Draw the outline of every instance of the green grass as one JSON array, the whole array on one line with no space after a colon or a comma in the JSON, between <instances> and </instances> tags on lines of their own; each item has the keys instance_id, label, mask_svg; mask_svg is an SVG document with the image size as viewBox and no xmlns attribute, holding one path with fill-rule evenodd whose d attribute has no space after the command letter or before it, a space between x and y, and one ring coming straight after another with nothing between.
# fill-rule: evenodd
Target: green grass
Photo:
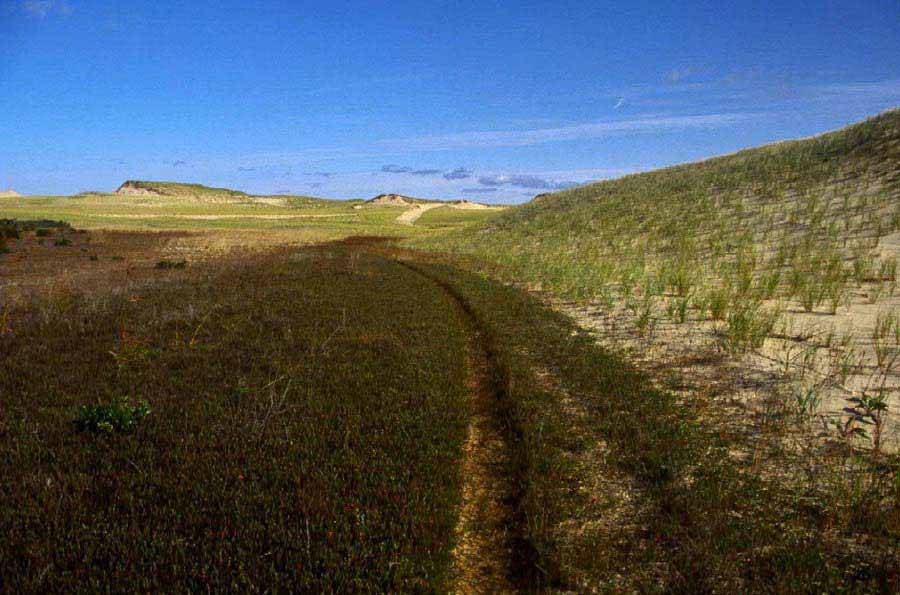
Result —
<instances>
[{"instance_id":1,"label":"green grass","mask_svg":"<svg viewBox=\"0 0 900 595\"><path fill-rule=\"evenodd\" d=\"M467 226L486 222L498 214L497 210L459 209L448 207L440 207L438 208L429 210L424 213L416 220L415 225L441 230L441 231L458 228L462 225Z\"/></svg>"},{"instance_id":2,"label":"green grass","mask_svg":"<svg viewBox=\"0 0 900 595\"><path fill-rule=\"evenodd\" d=\"M443 263L439 259L359 240L162 270L146 265L156 280L117 291L57 291L3 311L0 388L5 396L0 424L0 574L3 590L170 590L447 591L454 583L449 561L463 480L458 470L467 423L467 345L473 321L484 341L497 402L511 444L514 573L523 589L709 592L884 591L896 590L900 569L896 506L883 505L900 497L896 460L843 452L843 473L793 489L756 471L730 454L737 437L703 426L696 413L530 294ZM640 510L623 518L595 486L599 478L627 485Z\"/></svg>"},{"instance_id":3,"label":"green grass","mask_svg":"<svg viewBox=\"0 0 900 595\"><path fill-rule=\"evenodd\" d=\"M333 247L233 263L158 273L160 282L123 294L58 293L5 313L11 328L0 337L0 391L3 395L0 429L0 589L7 591L256 591L443 591L449 586L448 562L460 486L458 463L465 425L465 332L459 309L439 287L395 263ZM136 403L146 401L150 413L126 432L81 432L76 422L110 417L92 405L114 402L124 394Z\"/></svg>"},{"instance_id":4,"label":"green grass","mask_svg":"<svg viewBox=\"0 0 900 595\"><path fill-rule=\"evenodd\" d=\"M273 204L257 202L213 202L196 199L190 195L175 195L162 197L124 196L108 194L93 194L85 196L33 196L0 201L0 218L20 219L60 219L82 229L149 230L252 232L278 231L288 235L300 244L334 240L356 235L372 236L406 237L431 234L459 228L487 219L497 214L495 210L479 211L440 208L442 215L431 217L429 211L412 226L395 222L404 209L393 207L375 207L355 208L361 202L293 197L278 197Z\"/></svg>"}]
</instances>

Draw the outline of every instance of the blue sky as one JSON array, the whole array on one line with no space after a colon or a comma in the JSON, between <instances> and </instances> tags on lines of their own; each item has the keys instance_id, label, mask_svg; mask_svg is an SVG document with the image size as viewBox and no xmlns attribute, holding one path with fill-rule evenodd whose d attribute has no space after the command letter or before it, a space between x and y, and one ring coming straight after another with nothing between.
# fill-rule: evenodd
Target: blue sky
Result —
<instances>
[{"instance_id":1,"label":"blue sky","mask_svg":"<svg viewBox=\"0 0 900 595\"><path fill-rule=\"evenodd\" d=\"M897 0L816 2L507 1L207 2L52 0L0 0L0 184L24 193L68 194L90 189L111 190L126 179L163 179L233 187L256 193L290 193L347 198L394 192L433 198L518 202L555 188L710 156L781 139L814 135L900 105L900 4Z\"/></svg>"}]
</instances>

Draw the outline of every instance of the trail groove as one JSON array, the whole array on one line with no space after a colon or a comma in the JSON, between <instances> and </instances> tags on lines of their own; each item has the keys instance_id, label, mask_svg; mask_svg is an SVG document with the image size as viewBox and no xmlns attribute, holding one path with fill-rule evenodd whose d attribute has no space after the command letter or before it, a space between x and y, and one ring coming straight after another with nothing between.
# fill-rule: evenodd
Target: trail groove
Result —
<instances>
[{"instance_id":1,"label":"trail groove","mask_svg":"<svg viewBox=\"0 0 900 595\"><path fill-rule=\"evenodd\" d=\"M454 592L463 594L500 593L514 592L519 578L523 575L520 562L530 557L517 551L523 547L519 520L515 513L517 497L509 424L503 413L503 389L499 385L501 378L494 361L489 339L469 304L453 287L406 262L397 261L402 266L442 287L467 315L469 329L468 352L469 422L461 466L462 484L462 500L459 518L455 531L456 543L452 553L455 578Z\"/></svg>"},{"instance_id":2,"label":"trail groove","mask_svg":"<svg viewBox=\"0 0 900 595\"><path fill-rule=\"evenodd\" d=\"M514 524L514 516L510 507L513 486L509 471L510 465L509 446L497 416L495 395L492 391L487 359L478 336L472 336L469 342L469 400L470 418L461 471L463 480L462 501L459 520L456 529L456 545L453 551L454 569L457 578L455 588L456 593L493 593L514 591L510 579L513 558L510 531Z\"/></svg>"}]
</instances>

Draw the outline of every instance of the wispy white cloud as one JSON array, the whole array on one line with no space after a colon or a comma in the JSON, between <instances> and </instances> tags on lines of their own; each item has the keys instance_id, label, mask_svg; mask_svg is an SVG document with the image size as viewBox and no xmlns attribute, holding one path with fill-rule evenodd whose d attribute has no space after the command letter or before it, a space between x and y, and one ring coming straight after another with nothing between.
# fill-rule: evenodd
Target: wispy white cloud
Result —
<instances>
[{"instance_id":1,"label":"wispy white cloud","mask_svg":"<svg viewBox=\"0 0 900 595\"><path fill-rule=\"evenodd\" d=\"M483 176L478 179L478 183L483 186L496 188L503 186L508 186L533 190L558 190L578 185L578 182L566 181L558 181L551 178L530 174L524 175L501 175Z\"/></svg>"},{"instance_id":2,"label":"wispy white cloud","mask_svg":"<svg viewBox=\"0 0 900 595\"><path fill-rule=\"evenodd\" d=\"M666 81L672 84L678 84L684 81L707 73L708 71L707 67L697 66L685 66L668 71L665 77Z\"/></svg>"},{"instance_id":3,"label":"wispy white cloud","mask_svg":"<svg viewBox=\"0 0 900 595\"><path fill-rule=\"evenodd\" d=\"M379 145L388 148L404 147L408 150L432 150L493 147L517 147L559 142L601 138L615 135L651 133L725 127L743 123L759 116L755 113L714 113L688 116L659 116L580 124L571 126L522 130L492 131L479 131L383 141Z\"/></svg>"},{"instance_id":4,"label":"wispy white cloud","mask_svg":"<svg viewBox=\"0 0 900 595\"><path fill-rule=\"evenodd\" d=\"M618 110L626 104L626 98L624 97L620 97L614 106L613 110Z\"/></svg>"},{"instance_id":5,"label":"wispy white cloud","mask_svg":"<svg viewBox=\"0 0 900 595\"><path fill-rule=\"evenodd\" d=\"M874 99L900 98L900 79L871 82L848 82L819 85L813 89L822 95L831 97L835 96L842 97L862 97Z\"/></svg>"},{"instance_id":6,"label":"wispy white cloud","mask_svg":"<svg viewBox=\"0 0 900 595\"><path fill-rule=\"evenodd\" d=\"M56 14L67 15L74 12L74 8L70 3L65 0L24 0L17 6L21 11L25 13L39 18L43 18L51 14Z\"/></svg>"},{"instance_id":7,"label":"wispy white cloud","mask_svg":"<svg viewBox=\"0 0 900 595\"><path fill-rule=\"evenodd\" d=\"M473 148L525 147L550 143L594 139L616 136L673 132L695 129L711 129L735 126L761 118L764 114L756 112L735 112L677 116L651 115L633 118L578 124L571 126L492 131L472 131L454 134L382 139L348 146L305 148L289 151L248 154L241 157L241 166L258 167L284 166L376 157L397 157L421 152ZM385 173L400 173L439 174L439 170L414 170L408 166L387 165ZM463 175L466 171L462 170L458 174Z\"/></svg>"}]
</instances>

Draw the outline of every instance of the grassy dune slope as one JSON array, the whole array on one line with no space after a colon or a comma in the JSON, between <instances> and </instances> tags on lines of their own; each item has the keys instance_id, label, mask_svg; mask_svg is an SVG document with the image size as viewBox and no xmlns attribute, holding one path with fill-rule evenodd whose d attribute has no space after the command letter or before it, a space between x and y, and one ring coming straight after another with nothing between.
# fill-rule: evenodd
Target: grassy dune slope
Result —
<instances>
[{"instance_id":1,"label":"grassy dune slope","mask_svg":"<svg viewBox=\"0 0 900 595\"><path fill-rule=\"evenodd\" d=\"M634 292L694 296L696 305L710 307L710 301L730 301L732 307L740 307L756 296L769 297L779 293L800 299L811 309L840 303L848 281L892 280L897 264L878 260L879 241L900 228L900 110L895 110L841 130L805 140L778 143L717 158L597 183L543 197L521 207L511 209L481 226L419 243L430 248L467 253L501 264L514 278L569 296L605 296L612 293L629 298Z\"/></svg>"}]
</instances>

